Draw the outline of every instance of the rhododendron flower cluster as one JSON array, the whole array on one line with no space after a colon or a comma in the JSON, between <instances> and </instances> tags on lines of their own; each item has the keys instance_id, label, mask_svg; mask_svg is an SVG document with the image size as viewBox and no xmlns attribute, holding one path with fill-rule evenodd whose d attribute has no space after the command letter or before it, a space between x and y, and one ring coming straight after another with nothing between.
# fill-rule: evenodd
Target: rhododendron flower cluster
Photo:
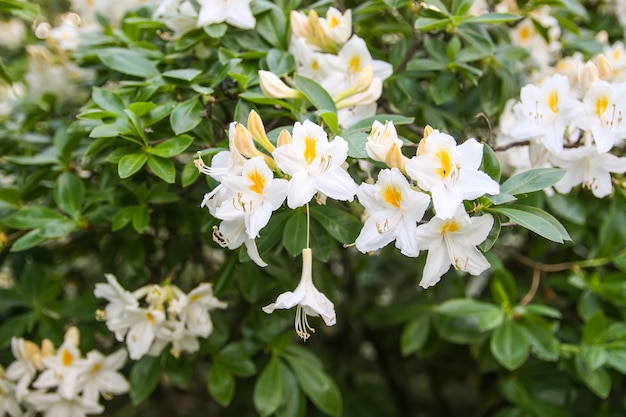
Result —
<instances>
[{"instance_id":1,"label":"rhododendron flower cluster","mask_svg":"<svg viewBox=\"0 0 626 417\"><path fill-rule=\"evenodd\" d=\"M199 337L206 338L213 332L213 325L209 312L214 309L225 309L227 304L217 299L213 294L211 284L203 283L187 294L171 283L164 286L150 285L142 287L132 293L124 289L113 275L106 274L107 283L97 284L94 293L97 297L105 299L109 302L103 311L99 311L99 318L105 320L108 328L114 333L117 340L121 342L126 341L130 358L136 360L147 355L158 356L166 346L171 343L171 353L176 357L183 351L191 353L199 349ZM146 306L141 306L140 302L144 298Z\"/></svg>"},{"instance_id":2,"label":"rhododendron flower cluster","mask_svg":"<svg viewBox=\"0 0 626 417\"><path fill-rule=\"evenodd\" d=\"M113 395L120 395L129 391L129 383L119 371L127 361L127 352L123 348L107 356L94 349L83 356L79 347L79 333L77 328L71 326L65 334L63 343L57 349L49 339L42 340L41 346L22 338L13 338L11 342L11 350L15 359L4 372L0 367L0 413L14 417L33 414L37 411L48 417L83 416L101 414L105 408L99 403L101 396L108 400Z\"/></svg>"}]
</instances>

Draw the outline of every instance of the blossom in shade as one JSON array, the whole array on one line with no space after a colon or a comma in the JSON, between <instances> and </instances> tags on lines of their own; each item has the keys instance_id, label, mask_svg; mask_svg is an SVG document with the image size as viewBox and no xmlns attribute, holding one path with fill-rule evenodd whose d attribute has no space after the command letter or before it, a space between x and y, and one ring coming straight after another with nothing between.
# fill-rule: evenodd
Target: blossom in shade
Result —
<instances>
[{"instance_id":1,"label":"blossom in shade","mask_svg":"<svg viewBox=\"0 0 626 417\"><path fill-rule=\"evenodd\" d=\"M458 270L466 271L472 275L477 275L489 268L490 264L484 256L476 247L486 239L493 225L493 216L486 214L470 218L462 207L458 207L454 216L448 219L434 218L426 224L418 226L416 234L419 247L428 251L426 262L419 285L425 289L439 282L441 276L447 272L451 266Z\"/></svg>"},{"instance_id":2,"label":"blossom in shade","mask_svg":"<svg viewBox=\"0 0 626 417\"><path fill-rule=\"evenodd\" d=\"M316 317L321 316L327 326L333 326L336 322L336 317L333 303L322 293L315 288L312 278L312 252L310 248L306 248L302 250L303 264L301 279L299 284L293 292L288 291L278 296L275 302L263 307L263 311L269 314L276 309L289 309L296 306L295 329L299 337L306 341L314 330L308 323L308 316Z\"/></svg>"}]
</instances>

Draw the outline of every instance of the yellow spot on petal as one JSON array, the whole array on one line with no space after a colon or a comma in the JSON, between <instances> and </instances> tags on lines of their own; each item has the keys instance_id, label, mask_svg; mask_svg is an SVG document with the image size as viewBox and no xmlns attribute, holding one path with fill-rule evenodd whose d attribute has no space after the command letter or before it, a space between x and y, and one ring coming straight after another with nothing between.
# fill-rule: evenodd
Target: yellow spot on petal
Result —
<instances>
[{"instance_id":1,"label":"yellow spot on petal","mask_svg":"<svg viewBox=\"0 0 626 417\"><path fill-rule=\"evenodd\" d=\"M451 158L449 153L446 149L441 149L437 154L436 152L436 157L440 158L441 166L437 168L437 172L444 180L451 172L453 167Z\"/></svg>"},{"instance_id":2,"label":"yellow spot on petal","mask_svg":"<svg viewBox=\"0 0 626 417\"><path fill-rule=\"evenodd\" d=\"M384 187L383 192L383 197L386 202L395 207L399 208L402 201L402 191L396 186L391 184Z\"/></svg>"},{"instance_id":3,"label":"yellow spot on petal","mask_svg":"<svg viewBox=\"0 0 626 417\"><path fill-rule=\"evenodd\" d=\"M461 229L460 225L454 220L452 218L451 220L447 220L441 227L440 232L442 235L449 232L455 232Z\"/></svg>"},{"instance_id":4,"label":"yellow spot on petal","mask_svg":"<svg viewBox=\"0 0 626 417\"><path fill-rule=\"evenodd\" d=\"M196 301L202 297L202 294L196 294L192 296L191 296L189 300L192 302Z\"/></svg>"},{"instance_id":5,"label":"yellow spot on petal","mask_svg":"<svg viewBox=\"0 0 626 417\"><path fill-rule=\"evenodd\" d=\"M616 50L613 52L613 56L614 60L619 60L621 56L621 52L620 50Z\"/></svg>"},{"instance_id":6,"label":"yellow spot on petal","mask_svg":"<svg viewBox=\"0 0 626 417\"><path fill-rule=\"evenodd\" d=\"M360 71L361 67L361 60L359 55L355 55L350 58L349 65L349 71L352 73L356 73Z\"/></svg>"},{"instance_id":7,"label":"yellow spot on petal","mask_svg":"<svg viewBox=\"0 0 626 417\"><path fill-rule=\"evenodd\" d=\"M146 315L148 319L151 324L154 324L155 320L155 319L154 315L150 312L147 312Z\"/></svg>"},{"instance_id":8,"label":"yellow spot on petal","mask_svg":"<svg viewBox=\"0 0 626 417\"><path fill-rule=\"evenodd\" d=\"M92 375L98 372L99 372L102 367L102 364L100 363L96 363L93 367L90 372Z\"/></svg>"},{"instance_id":9,"label":"yellow spot on petal","mask_svg":"<svg viewBox=\"0 0 626 417\"><path fill-rule=\"evenodd\" d=\"M603 113L604 114L607 109L608 105L608 97L606 96L601 96L603 97L599 97L596 101L596 114L601 117Z\"/></svg>"},{"instance_id":10,"label":"yellow spot on petal","mask_svg":"<svg viewBox=\"0 0 626 417\"><path fill-rule=\"evenodd\" d=\"M62 358L62 362L64 366L68 367L73 363L74 359L74 357L70 351L66 349L63 350Z\"/></svg>"},{"instance_id":11,"label":"yellow spot on petal","mask_svg":"<svg viewBox=\"0 0 626 417\"><path fill-rule=\"evenodd\" d=\"M329 28L333 29L340 25L340 19L336 16L332 16L328 24Z\"/></svg>"},{"instance_id":12,"label":"yellow spot on petal","mask_svg":"<svg viewBox=\"0 0 626 417\"><path fill-rule=\"evenodd\" d=\"M311 63L311 67L315 72L319 71L320 67L318 62L319 61L315 60Z\"/></svg>"},{"instance_id":13,"label":"yellow spot on petal","mask_svg":"<svg viewBox=\"0 0 626 417\"><path fill-rule=\"evenodd\" d=\"M252 191L258 194L262 194L267 180L263 174L256 170L252 170L254 171L249 172L247 176L252 183L249 188Z\"/></svg>"},{"instance_id":14,"label":"yellow spot on petal","mask_svg":"<svg viewBox=\"0 0 626 417\"><path fill-rule=\"evenodd\" d=\"M559 96L557 91L552 91L548 96L548 105L552 112L556 114L560 113L559 112L559 107L558 109L559 101Z\"/></svg>"},{"instance_id":15,"label":"yellow spot on petal","mask_svg":"<svg viewBox=\"0 0 626 417\"><path fill-rule=\"evenodd\" d=\"M531 30L529 27L525 26L526 27L521 28L520 32L519 32L521 40L525 43L526 42L530 39L531 35Z\"/></svg>"},{"instance_id":16,"label":"yellow spot on petal","mask_svg":"<svg viewBox=\"0 0 626 417\"><path fill-rule=\"evenodd\" d=\"M309 165L313 162L316 157L317 153L316 146L317 148L317 139L313 137L308 136L304 138L305 144L304 157L307 162L308 166Z\"/></svg>"}]
</instances>

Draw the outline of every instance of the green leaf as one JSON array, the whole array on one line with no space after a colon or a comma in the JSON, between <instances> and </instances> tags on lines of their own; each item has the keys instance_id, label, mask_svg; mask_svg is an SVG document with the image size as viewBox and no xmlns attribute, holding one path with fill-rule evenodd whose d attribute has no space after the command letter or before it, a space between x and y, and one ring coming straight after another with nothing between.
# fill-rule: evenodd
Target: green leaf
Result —
<instances>
[{"instance_id":1,"label":"green leaf","mask_svg":"<svg viewBox=\"0 0 626 417\"><path fill-rule=\"evenodd\" d=\"M526 334L532 350L537 357L545 361L557 361L559 357L559 344L551 329L550 324L540 317L532 315L526 315L522 317L521 323L522 327Z\"/></svg>"},{"instance_id":2,"label":"green leaf","mask_svg":"<svg viewBox=\"0 0 626 417\"><path fill-rule=\"evenodd\" d=\"M469 298L464 298L460 299L451 299L439 305L436 310L438 313L453 317L480 316L495 310L497 311L501 310L496 306L492 304L479 301Z\"/></svg>"},{"instance_id":3,"label":"green leaf","mask_svg":"<svg viewBox=\"0 0 626 417\"><path fill-rule=\"evenodd\" d=\"M477 246L482 252L486 252L490 250L493 246L497 240L500 234L501 230L501 222L498 216L494 216L494 222L492 227L486 239L482 243Z\"/></svg>"},{"instance_id":4,"label":"green leaf","mask_svg":"<svg viewBox=\"0 0 626 417\"><path fill-rule=\"evenodd\" d=\"M32 230L21 236L12 244L10 251L13 252L18 252L32 248L47 240L49 238L44 237L41 232L41 229L37 228Z\"/></svg>"},{"instance_id":5,"label":"green leaf","mask_svg":"<svg viewBox=\"0 0 626 417\"><path fill-rule=\"evenodd\" d=\"M208 377L208 390L212 396L218 403L224 407L227 407L233 399L235 391L235 380L231 372L219 362L215 362L211 368Z\"/></svg>"},{"instance_id":6,"label":"green leaf","mask_svg":"<svg viewBox=\"0 0 626 417\"><path fill-rule=\"evenodd\" d=\"M279 7L274 5L269 11L257 17L256 32L266 41L272 46L282 50L286 50L288 45L286 43L286 35L288 31L287 22L283 10Z\"/></svg>"},{"instance_id":7,"label":"green leaf","mask_svg":"<svg viewBox=\"0 0 626 417\"><path fill-rule=\"evenodd\" d=\"M104 125L99 125L92 129L88 137L95 138L112 138L117 137L123 134L127 134L129 133L128 129L119 125L115 124L102 124Z\"/></svg>"},{"instance_id":8,"label":"green leaf","mask_svg":"<svg viewBox=\"0 0 626 417\"><path fill-rule=\"evenodd\" d=\"M288 252L293 256L299 255L306 246L307 240L307 222L306 213L301 210L295 210L286 223L283 232L283 243Z\"/></svg>"},{"instance_id":9,"label":"green leaf","mask_svg":"<svg viewBox=\"0 0 626 417\"><path fill-rule=\"evenodd\" d=\"M601 338L607 326L607 322L606 317L602 309L598 309L587 321L583 330L583 339L585 343L589 345L603 341Z\"/></svg>"},{"instance_id":10,"label":"green leaf","mask_svg":"<svg viewBox=\"0 0 626 417\"><path fill-rule=\"evenodd\" d=\"M193 138L188 135L180 135L159 144L153 148L148 148L148 153L165 158L170 158L179 154L187 149L193 142Z\"/></svg>"},{"instance_id":11,"label":"green leaf","mask_svg":"<svg viewBox=\"0 0 626 417\"><path fill-rule=\"evenodd\" d=\"M339 126L337 113L332 110L319 110L315 113L318 114L322 119L326 123L333 133L337 133Z\"/></svg>"},{"instance_id":12,"label":"green leaf","mask_svg":"<svg viewBox=\"0 0 626 417\"><path fill-rule=\"evenodd\" d=\"M285 51L274 48L268 51L266 58L267 63L269 71L276 75L280 77L291 73L295 71L295 62L294 58L292 54Z\"/></svg>"},{"instance_id":13,"label":"green leaf","mask_svg":"<svg viewBox=\"0 0 626 417\"><path fill-rule=\"evenodd\" d=\"M181 177L181 181L183 189L184 188L188 187L196 181L200 175L200 173L194 163L191 161L185 165L182 172Z\"/></svg>"},{"instance_id":14,"label":"green leaf","mask_svg":"<svg viewBox=\"0 0 626 417\"><path fill-rule=\"evenodd\" d=\"M103 64L115 71L128 75L136 76L142 78L151 78L159 75L159 71L155 63L149 60L137 51L123 48L108 48L96 53Z\"/></svg>"},{"instance_id":15,"label":"green leaf","mask_svg":"<svg viewBox=\"0 0 626 417\"><path fill-rule=\"evenodd\" d=\"M74 220L67 219L58 220L50 221L40 229L41 236L50 239L58 238L69 234L75 230L77 226Z\"/></svg>"},{"instance_id":16,"label":"green leaf","mask_svg":"<svg viewBox=\"0 0 626 417\"><path fill-rule=\"evenodd\" d=\"M596 345L590 346L584 348L581 354L583 359L591 370L595 370L599 368L605 364L608 358L606 349L601 346Z\"/></svg>"},{"instance_id":17,"label":"green leaf","mask_svg":"<svg viewBox=\"0 0 626 417\"><path fill-rule=\"evenodd\" d=\"M501 179L501 171L499 161L497 155L489 145L483 143L483 157L481 169L484 172L497 182Z\"/></svg>"},{"instance_id":18,"label":"green leaf","mask_svg":"<svg viewBox=\"0 0 626 417\"><path fill-rule=\"evenodd\" d=\"M449 72L441 72L433 82L429 84L429 92L435 104L440 105L453 99L457 93L457 81L455 75Z\"/></svg>"},{"instance_id":19,"label":"green leaf","mask_svg":"<svg viewBox=\"0 0 626 417\"><path fill-rule=\"evenodd\" d=\"M137 233L142 233L148 225L150 221L150 214L146 206L135 206L132 215L132 221L133 227Z\"/></svg>"},{"instance_id":20,"label":"green leaf","mask_svg":"<svg viewBox=\"0 0 626 417\"><path fill-rule=\"evenodd\" d=\"M333 112L337 113L337 110L334 102L327 91L322 86L312 79L299 75L295 75L294 80L294 87L303 93L303 94L312 104L316 109Z\"/></svg>"},{"instance_id":21,"label":"green leaf","mask_svg":"<svg viewBox=\"0 0 626 417\"><path fill-rule=\"evenodd\" d=\"M204 72L199 69L177 69L175 70L171 70L161 73L162 77L169 78L186 81L190 82Z\"/></svg>"},{"instance_id":22,"label":"green leaf","mask_svg":"<svg viewBox=\"0 0 626 417\"><path fill-rule=\"evenodd\" d=\"M528 229L547 239L558 243L562 243L566 240L571 240L570 236L562 225L552 216L548 213L536 207L519 205L507 207L493 207L488 210L503 214L511 220L519 225Z\"/></svg>"},{"instance_id":23,"label":"green leaf","mask_svg":"<svg viewBox=\"0 0 626 417\"><path fill-rule=\"evenodd\" d=\"M318 367L308 361L302 359L294 356L286 355L285 358L294 372L300 386L310 400L323 412L331 416L339 417L342 413L342 401L340 392L334 381L324 372Z\"/></svg>"},{"instance_id":24,"label":"green leaf","mask_svg":"<svg viewBox=\"0 0 626 417\"><path fill-rule=\"evenodd\" d=\"M202 120L202 112L203 108L200 101L197 97L195 97L178 104L176 106L170 115L170 122L172 129L176 135L180 135L195 128Z\"/></svg>"},{"instance_id":25,"label":"green leaf","mask_svg":"<svg viewBox=\"0 0 626 417\"><path fill-rule=\"evenodd\" d=\"M353 243L360 232L362 224L359 219L350 213L330 205L320 206L315 205L310 207L310 215L315 218L333 238L343 244L348 244Z\"/></svg>"},{"instance_id":26,"label":"green leaf","mask_svg":"<svg viewBox=\"0 0 626 417\"><path fill-rule=\"evenodd\" d=\"M141 117L147 114L155 108L156 106L154 103L150 102L134 102L128 106L128 110L132 111L137 117Z\"/></svg>"},{"instance_id":27,"label":"green leaf","mask_svg":"<svg viewBox=\"0 0 626 417\"><path fill-rule=\"evenodd\" d=\"M571 195L564 195L556 193L555 194L546 199L546 200L551 212L556 214L559 217L581 226L585 224L586 218L586 208L584 204L577 196Z\"/></svg>"},{"instance_id":28,"label":"green leaf","mask_svg":"<svg viewBox=\"0 0 626 417\"><path fill-rule=\"evenodd\" d=\"M348 132L362 130L371 130L372 125L374 121L378 121L384 125L388 121L393 122L395 126L410 124L414 122L414 117L408 117L400 115L390 114L379 114L362 120L357 123L353 125L345 131Z\"/></svg>"},{"instance_id":29,"label":"green leaf","mask_svg":"<svg viewBox=\"0 0 626 417\"><path fill-rule=\"evenodd\" d=\"M121 229L131 222L135 212L139 206L127 206L118 211L114 217L112 221L112 231L116 231Z\"/></svg>"},{"instance_id":30,"label":"green leaf","mask_svg":"<svg viewBox=\"0 0 626 417\"><path fill-rule=\"evenodd\" d=\"M425 32L445 29L450 23L450 18L445 18L441 19L437 18L419 17L415 22L414 28Z\"/></svg>"},{"instance_id":31,"label":"green leaf","mask_svg":"<svg viewBox=\"0 0 626 417\"><path fill-rule=\"evenodd\" d=\"M400 342L401 351L403 356L407 356L421 349L428 338L430 330L430 317L428 314L424 314L407 323L402 332Z\"/></svg>"},{"instance_id":32,"label":"green leaf","mask_svg":"<svg viewBox=\"0 0 626 417\"><path fill-rule=\"evenodd\" d=\"M500 191L507 194L516 195L525 194L536 191L543 190L555 184L562 179L565 173L565 170L557 168L537 168L516 175L510 178L501 185Z\"/></svg>"},{"instance_id":33,"label":"green leaf","mask_svg":"<svg viewBox=\"0 0 626 417\"><path fill-rule=\"evenodd\" d=\"M262 417L267 417L274 413L280 405L283 393L284 377L280 365L280 360L275 356L273 356L257 380L254 387L253 398L254 404L256 409Z\"/></svg>"},{"instance_id":34,"label":"green leaf","mask_svg":"<svg viewBox=\"0 0 626 417\"><path fill-rule=\"evenodd\" d=\"M510 13L488 13L480 15L468 17L461 23L480 23L487 24L504 23L513 22L518 20L522 18L523 16L518 15Z\"/></svg>"},{"instance_id":35,"label":"green leaf","mask_svg":"<svg viewBox=\"0 0 626 417\"><path fill-rule=\"evenodd\" d=\"M235 375L242 378L251 376L256 373L256 367L250 358L251 354L248 350L248 346L242 342L238 342L234 343L231 343L222 349L214 359L223 365L231 372Z\"/></svg>"},{"instance_id":36,"label":"green leaf","mask_svg":"<svg viewBox=\"0 0 626 417\"><path fill-rule=\"evenodd\" d=\"M93 87L92 92L92 100L102 109L115 114L120 117L124 116L123 110L125 109L125 105L119 95L113 91L98 87Z\"/></svg>"},{"instance_id":37,"label":"green leaf","mask_svg":"<svg viewBox=\"0 0 626 417\"><path fill-rule=\"evenodd\" d=\"M171 160L163 158L159 156L147 155L147 159L148 167L151 169L153 173L166 182L171 184L175 182L176 170L174 164Z\"/></svg>"},{"instance_id":38,"label":"green leaf","mask_svg":"<svg viewBox=\"0 0 626 417\"><path fill-rule=\"evenodd\" d=\"M85 195L85 188L82 181L75 175L69 172L63 172L58 178L55 186L54 195L55 200L59 208L70 215L75 219L79 217L83 206Z\"/></svg>"},{"instance_id":39,"label":"green leaf","mask_svg":"<svg viewBox=\"0 0 626 417\"><path fill-rule=\"evenodd\" d=\"M134 364L130 372L129 380L130 388L129 394L133 405L137 405L144 401L154 391L158 384L161 372L160 360L159 357L145 356Z\"/></svg>"},{"instance_id":40,"label":"green leaf","mask_svg":"<svg viewBox=\"0 0 626 417\"><path fill-rule=\"evenodd\" d=\"M148 159L146 154L143 152L134 152L136 153L129 154L122 157L118 165L118 175L122 178L127 178L134 174L142 168Z\"/></svg>"},{"instance_id":41,"label":"green leaf","mask_svg":"<svg viewBox=\"0 0 626 417\"><path fill-rule=\"evenodd\" d=\"M452 9L451 11L454 16L464 16L470 8L474 2L473 0L453 0L452 3Z\"/></svg>"},{"instance_id":42,"label":"green leaf","mask_svg":"<svg viewBox=\"0 0 626 417\"><path fill-rule=\"evenodd\" d=\"M526 334L522 328L517 322L511 320L507 320L492 333L490 346L491 351L498 362L510 371L515 370L525 362L529 354L529 346Z\"/></svg>"},{"instance_id":43,"label":"green leaf","mask_svg":"<svg viewBox=\"0 0 626 417\"><path fill-rule=\"evenodd\" d=\"M511 273L507 269L501 268L495 269L491 284L491 293L494 300L505 308L513 305L517 302L518 292L516 283Z\"/></svg>"},{"instance_id":44,"label":"green leaf","mask_svg":"<svg viewBox=\"0 0 626 417\"><path fill-rule=\"evenodd\" d=\"M603 368L599 368L594 370L589 367L581 355L577 355L575 360L576 370L580 378L587 387L599 397L603 399L606 399L610 393L611 387L611 377L607 370Z\"/></svg>"},{"instance_id":45,"label":"green leaf","mask_svg":"<svg viewBox=\"0 0 626 417\"><path fill-rule=\"evenodd\" d=\"M281 403L276 411L276 417L304 417L306 410L307 402L306 398L300 389L296 378L290 368L281 360L279 363L281 372L284 380Z\"/></svg>"},{"instance_id":46,"label":"green leaf","mask_svg":"<svg viewBox=\"0 0 626 417\"><path fill-rule=\"evenodd\" d=\"M51 221L67 219L67 218L55 210L45 207L40 207L37 206L33 207L28 207L22 210L14 212L2 219L2 223L6 226L16 229L26 229L44 226Z\"/></svg>"},{"instance_id":47,"label":"green leaf","mask_svg":"<svg viewBox=\"0 0 626 417\"><path fill-rule=\"evenodd\" d=\"M607 353L607 364L614 369L623 374L626 375L626 350L609 350Z\"/></svg>"},{"instance_id":48,"label":"green leaf","mask_svg":"<svg viewBox=\"0 0 626 417\"><path fill-rule=\"evenodd\" d=\"M342 138L348 143L348 156L354 158L364 159L369 157L366 149L366 145L368 138L368 134L363 132L357 131L347 131L342 134Z\"/></svg>"},{"instance_id":49,"label":"green leaf","mask_svg":"<svg viewBox=\"0 0 626 417\"><path fill-rule=\"evenodd\" d=\"M218 39L224 36L228 28L228 25L224 23L216 23L218 24L213 24L205 26L203 28L205 33L210 37L216 39Z\"/></svg>"}]
</instances>

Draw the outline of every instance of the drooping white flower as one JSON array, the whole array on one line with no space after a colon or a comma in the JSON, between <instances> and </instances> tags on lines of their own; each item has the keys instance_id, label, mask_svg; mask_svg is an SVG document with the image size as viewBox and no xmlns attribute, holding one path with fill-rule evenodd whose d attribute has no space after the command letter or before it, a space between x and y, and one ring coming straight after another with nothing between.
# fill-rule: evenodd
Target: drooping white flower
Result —
<instances>
[{"instance_id":1,"label":"drooping white flower","mask_svg":"<svg viewBox=\"0 0 626 417\"><path fill-rule=\"evenodd\" d=\"M244 29L253 29L256 24L256 20L252 13L250 6L251 0L198 0L198 4L201 6L197 23L198 27L225 22L230 25Z\"/></svg>"},{"instance_id":2,"label":"drooping white flower","mask_svg":"<svg viewBox=\"0 0 626 417\"><path fill-rule=\"evenodd\" d=\"M427 259L419 285L425 288L435 285L452 265L455 269L465 271L473 275L477 275L489 268L490 264L484 256L476 247L486 239L493 225L493 217L488 214L470 218L463 207L459 207L453 217L448 219L434 218L426 224L418 226L416 234L419 247L428 250Z\"/></svg>"},{"instance_id":3,"label":"drooping white flower","mask_svg":"<svg viewBox=\"0 0 626 417\"><path fill-rule=\"evenodd\" d=\"M295 329L299 337L306 341L314 330L308 323L308 316L316 317L321 316L327 326L333 326L336 322L336 317L333 303L322 293L315 288L312 278L312 252L310 248L306 248L302 250L303 264L301 279L299 284L293 292L288 291L278 296L275 302L263 307L263 311L269 314L276 309L289 309L296 306Z\"/></svg>"},{"instance_id":4,"label":"drooping white flower","mask_svg":"<svg viewBox=\"0 0 626 417\"><path fill-rule=\"evenodd\" d=\"M407 179L395 168L390 170L383 170L379 173L378 182L374 185L362 183L356 193L359 201L365 208L369 216L355 242L357 249L364 253L376 250L395 240L396 246L406 256L415 257L419 255L419 249L415 236L417 222L421 220L430 202L429 195L411 189Z\"/></svg>"},{"instance_id":5,"label":"drooping white flower","mask_svg":"<svg viewBox=\"0 0 626 417\"><path fill-rule=\"evenodd\" d=\"M457 146L453 137L435 130L420 142L418 154L407 162L406 169L409 176L416 181L419 187L424 190L430 192L437 217L444 219L452 217L464 200L473 200L485 194L499 194L499 184L484 173L478 170L482 161L483 145L472 138Z\"/></svg>"},{"instance_id":6,"label":"drooping white flower","mask_svg":"<svg viewBox=\"0 0 626 417\"><path fill-rule=\"evenodd\" d=\"M617 141L626 138L626 105L626 83L610 84L604 81L597 81L592 83L583 100L584 108L585 111L577 124L581 129L591 130L598 152L603 153L609 151Z\"/></svg>"},{"instance_id":7,"label":"drooping white flower","mask_svg":"<svg viewBox=\"0 0 626 417\"><path fill-rule=\"evenodd\" d=\"M222 221L218 228L214 228L213 233L213 240L221 246L233 250L245 243L248 255L258 266L263 267L268 266L261 258L256 245L255 239L248 237L244 218L243 217L230 221Z\"/></svg>"},{"instance_id":8,"label":"drooping white flower","mask_svg":"<svg viewBox=\"0 0 626 417\"><path fill-rule=\"evenodd\" d=\"M581 110L580 103L569 95L569 83L567 77L559 74L555 74L544 81L540 87L530 84L523 87L521 91L521 101L515 106L520 108L516 111L521 117L517 119L515 124L510 130L510 135L517 139L536 139L546 147L551 153L559 153L563 148L563 143L566 126L571 123Z\"/></svg>"},{"instance_id":9,"label":"drooping white flower","mask_svg":"<svg viewBox=\"0 0 626 417\"><path fill-rule=\"evenodd\" d=\"M626 157L618 157L609 153L600 153L594 146L581 146L581 147L570 149L565 149L557 155L552 155L551 160L556 166L567 169L565 175L554 187L559 193L567 193L574 187L581 184L585 188L590 189L595 196L599 198L605 197L611 193L612 189L611 173L626 173Z\"/></svg>"},{"instance_id":10,"label":"drooping white flower","mask_svg":"<svg viewBox=\"0 0 626 417\"><path fill-rule=\"evenodd\" d=\"M342 166L347 157L348 146L346 141L337 135L330 143L326 134L322 128L314 123L307 120L303 124L296 122L293 129L293 140L291 144L287 144L276 148L272 154L279 168L291 176L287 198L287 204L292 209L307 204L318 191L335 200L352 201L358 186Z\"/></svg>"}]
</instances>

